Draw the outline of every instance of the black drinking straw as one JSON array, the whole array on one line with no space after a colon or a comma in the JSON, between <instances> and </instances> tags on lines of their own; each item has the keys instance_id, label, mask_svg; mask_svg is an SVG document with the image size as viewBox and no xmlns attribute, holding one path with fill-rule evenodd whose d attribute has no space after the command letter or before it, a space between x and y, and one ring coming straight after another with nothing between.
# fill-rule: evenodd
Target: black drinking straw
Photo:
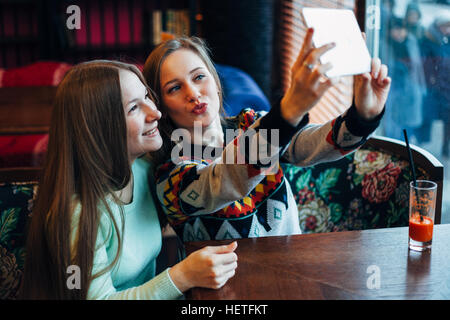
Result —
<instances>
[{"instance_id":1,"label":"black drinking straw","mask_svg":"<svg viewBox=\"0 0 450 320\"><path fill-rule=\"evenodd\" d=\"M403 129L404 137L408 152L410 165L412 173L415 189L417 201L418 202L420 201L417 188L417 182L416 177L415 168L412 156L411 148L410 147L407 133L406 129ZM422 222L423 220L423 219L421 211L419 209L420 219Z\"/></svg>"}]
</instances>

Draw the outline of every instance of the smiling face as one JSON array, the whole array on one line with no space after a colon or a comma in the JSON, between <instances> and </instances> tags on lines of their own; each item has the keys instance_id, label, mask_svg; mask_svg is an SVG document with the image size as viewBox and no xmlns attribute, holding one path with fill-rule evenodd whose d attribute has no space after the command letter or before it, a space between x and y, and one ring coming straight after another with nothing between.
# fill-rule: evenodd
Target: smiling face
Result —
<instances>
[{"instance_id":1,"label":"smiling face","mask_svg":"<svg viewBox=\"0 0 450 320\"><path fill-rule=\"evenodd\" d=\"M138 157L148 152L155 151L162 147L162 140L157 127L161 114L157 109L154 103L148 96L147 88L133 72L126 70L120 70L119 74L123 107L125 115L127 130L127 147L131 163Z\"/></svg>"},{"instance_id":2,"label":"smiling face","mask_svg":"<svg viewBox=\"0 0 450 320\"><path fill-rule=\"evenodd\" d=\"M199 122L203 128L209 128L220 122L219 112L220 102L217 85L214 78L201 58L191 50L185 49L180 49L170 54L164 61L161 66L160 80L162 100L169 116L178 127L192 129L195 121Z\"/></svg>"}]
</instances>

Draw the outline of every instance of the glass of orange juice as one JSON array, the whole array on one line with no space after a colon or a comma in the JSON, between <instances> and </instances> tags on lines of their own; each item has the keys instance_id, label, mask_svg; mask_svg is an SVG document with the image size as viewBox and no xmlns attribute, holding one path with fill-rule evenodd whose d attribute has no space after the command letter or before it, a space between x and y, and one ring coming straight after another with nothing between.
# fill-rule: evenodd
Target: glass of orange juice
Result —
<instances>
[{"instance_id":1,"label":"glass of orange juice","mask_svg":"<svg viewBox=\"0 0 450 320\"><path fill-rule=\"evenodd\" d=\"M426 180L417 180L415 184L413 180L410 184L409 218L409 249L417 251L423 251L431 249L433 233L437 190L437 184L434 182Z\"/></svg>"}]
</instances>

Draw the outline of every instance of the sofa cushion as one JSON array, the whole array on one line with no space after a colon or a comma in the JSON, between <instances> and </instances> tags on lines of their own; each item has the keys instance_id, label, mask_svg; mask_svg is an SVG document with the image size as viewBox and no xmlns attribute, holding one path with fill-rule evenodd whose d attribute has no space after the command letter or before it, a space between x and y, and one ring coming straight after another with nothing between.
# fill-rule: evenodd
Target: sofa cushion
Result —
<instances>
[{"instance_id":1,"label":"sofa cushion","mask_svg":"<svg viewBox=\"0 0 450 320\"><path fill-rule=\"evenodd\" d=\"M0 87L14 87L37 86L57 86L61 81L65 74L72 66L66 63L47 61L40 61L22 67L7 69L0 69Z\"/></svg>"},{"instance_id":2,"label":"sofa cushion","mask_svg":"<svg viewBox=\"0 0 450 320\"><path fill-rule=\"evenodd\" d=\"M303 233L311 233L337 231L372 229L376 228L408 226L409 212L409 182L411 178L409 163L389 154L369 148L362 148L340 160L330 163L325 163L306 168L301 168L288 164L282 164L286 177L290 183L298 207L300 226ZM418 179L428 178L422 169L418 167Z\"/></svg>"},{"instance_id":3,"label":"sofa cushion","mask_svg":"<svg viewBox=\"0 0 450 320\"><path fill-rule=\"evenodd\" d=\"M47 149L48 139L48 134L28 134L24 135L4 135L0 136L0 167L4 168L9 167L30 167L41 166L43 165Z\"/></svg>"},{"instance_id":4,"label":"sofa cushion","mask_svg":"<svg viewBox=\"0 0 450 320\"><path fill-rule=\"evenodd\" d=\"M12 299L16 298L24 265L26 238L25 234L27 224L30 218L33 201L37 192L37 183L33 182L27 183L4 183L0 184L0 299Z\"/></svg>"},{"instance_id":5,"label":"sofa cushion","mask_svg":"<svg viewBox=\"0 0 450 320\"><path fill-rule=\"evenodd\" d=\"M15 255L10 252L5 248L0 245L0 300L11 300L17 298L23 272L19 267L17 263Z\"/></svg>"}]
</instances>

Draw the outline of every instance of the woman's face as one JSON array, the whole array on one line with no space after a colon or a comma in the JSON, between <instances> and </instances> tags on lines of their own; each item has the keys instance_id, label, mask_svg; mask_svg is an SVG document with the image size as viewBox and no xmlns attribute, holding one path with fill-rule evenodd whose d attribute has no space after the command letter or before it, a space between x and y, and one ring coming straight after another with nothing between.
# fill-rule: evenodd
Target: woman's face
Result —
<instances>
[{"instance_id":1,"label":"woman's face","mask_svg":"<svg viewBox=\"0 0 450 320\"><path fill-rule=\"evenodd\" d=\"M407 32L406 28L395 27L391 29L391 35L394 40L400 43L401 43L405 40L407 36Z\"/></svg>"},{"instance_id":2,"label":"woman's face","mask_svg":"<svg viewBox=\"0 0 450 320\"><path fill-rule=\"evenodd\" d=\"M138 157L148 152L158 150L162 145L162 140L157 127L161 114L157 109L153 101L149 98L148 93L146 88L137 75L130 71L126 70L120 70L119 74L122 98L122 103L124 108L127 130L128 153L130 157L130 161L134 161Z\"/></svg>"},{"instance_id":3,"label":"woman's face","mask_svg":"<svg viewBox=\"0 0 450 320\"><path fill-rule=\"evenodd\" d=\"M194 122L200 123L203 129L212 125L219 116L220 103L217 85L212 75L203 61L197 54L190 50L185 49L181 49L174 52L167 57L162 64L160 78L162 100L167 110L169 116L174 122L179 127L190 129L194 128Z\"/></svg>"},{"instance_id":4,"label":"woman's face","mask_svg":"<svg viewBox=\"0 0 450 320\"><path fill-rule=\"evenodd\" d=\"M419 23L420 17L417 11L412 11L408 13L407 17L407 21L409 25L415 25Z\"/></svg>"},{"instance_id":5,"label":"woman's face","mask_svg":"<svg viewBox=\"0 0 450 320\"><path fill-rule=\"evenodd\" d=\"M441 24L439 27L440 30L443 35L446 36L450 35L450 21L444 24Z\"/></svg>"}]
</instances>

